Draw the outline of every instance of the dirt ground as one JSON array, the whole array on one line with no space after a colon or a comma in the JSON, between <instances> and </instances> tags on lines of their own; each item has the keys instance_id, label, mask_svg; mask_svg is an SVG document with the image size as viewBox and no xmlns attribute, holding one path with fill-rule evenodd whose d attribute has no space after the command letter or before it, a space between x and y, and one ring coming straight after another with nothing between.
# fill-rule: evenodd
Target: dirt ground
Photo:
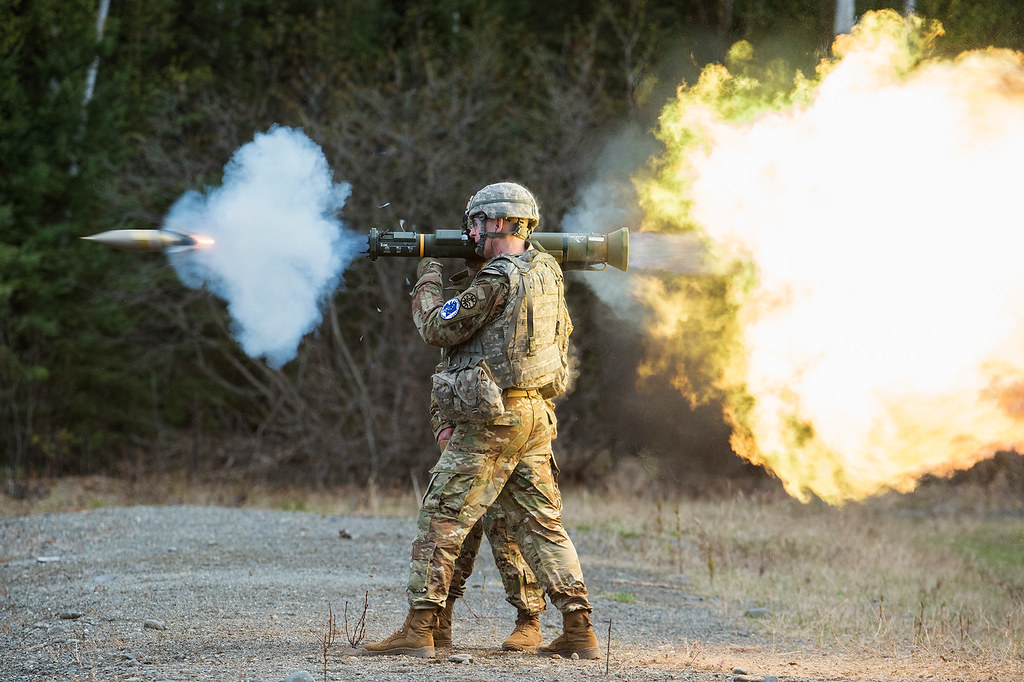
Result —
<instances>
[{"instance_id":1,"label":"dirt ground","mask_svg":"<svg viewBox=\"0 0 1024 682\"><path fill-rule=\"evenodd\" d=\"M348 643L366 603L365 634L368 641L385 637L401 623L407 608L404 591L414 520L212 507L175 506L114 508L0 519L0 681L19 682L50 680L195 681L366 680L580 680L606 677L630 680L826 680L1001 680L976 663L864 655L860 652L816 652L759 638L755 621L741 614L724 616L699 594L690 593L685 576L653 574L626 555L608 555L596 534L574 534L595 608L594 620L603 652L600 661L554 660L496 651L511 629L515 612L504 601L498 576L485 545L468 593L455 610L455 648L431 660L400 657L366 657ZM546 642L558 634L561 617L552 608L541 617ZM332 613L337 632L323 654ZM470 664L448 661L452 653L471 655Z\"/></svg>"}]
</instances>

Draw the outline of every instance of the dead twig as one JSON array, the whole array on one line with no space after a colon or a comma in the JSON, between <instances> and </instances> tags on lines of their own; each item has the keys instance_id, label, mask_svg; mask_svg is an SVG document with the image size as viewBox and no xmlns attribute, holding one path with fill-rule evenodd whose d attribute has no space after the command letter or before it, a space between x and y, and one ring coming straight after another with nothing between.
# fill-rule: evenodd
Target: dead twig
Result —
<instances>
[{"instance_id":1,"label":"dead twig","mask_svg":"<svg viewBox=\"0 0 1024 682\"><path fill-rule=\"evenodd\" d=\"M479 613L475 612L472 608L470 601L463 596L462 601L472 617L477 619L485 617L485 597L486 571L482 571L482 578Z\"/></svg>"},{"instance_id":2,"label":"dead twig","mask_svg":"<svg viewBox=\"0 0 1024 682\"><path fill-rule=\"evenodd\" d=\"M612 625L613 619L609 617L608 632L608 636L606 650L606 668L605 672L606 678L609 674L610 664L611 636L612 632Z\"/></svg>"},{"instance_id":3,"label":"dead twig","mask_svg":"<svg viewBox=\"0 0 1024 682\"><path fill-rule=\"evenodd\" d=\"M322 646L322 653L323 673L324 681L328 682L328 652L334 641L334 637L336 630L336 621L331 602L328 603L329 616L326 631L318 636Z\"/></svg>"},{"instance_id":4,"label":"dead twig","mask_svg":"<svg viewBox=\"0 0 1024 682\"><path fill-rule=\"evenodd\" d=\"M481 584L480 607L480 611L481 617L485 615L485 592L487 573L483 570Z\"/></svg>"},{"instance_id":5,"label":"dead twig","mask_svg":"<svg viewBox=\"0 0 1024 682\"><path fill-rule=\"evenodd\" d=\"M361 615L350 631L348 617L348 602L346 601L344 609L344 623L345 633L347 640L352 647L356 647L363 639L365 635L366 616L368 609L368 590L364 596L364 603Z\"/></svg>"}]
</instances>

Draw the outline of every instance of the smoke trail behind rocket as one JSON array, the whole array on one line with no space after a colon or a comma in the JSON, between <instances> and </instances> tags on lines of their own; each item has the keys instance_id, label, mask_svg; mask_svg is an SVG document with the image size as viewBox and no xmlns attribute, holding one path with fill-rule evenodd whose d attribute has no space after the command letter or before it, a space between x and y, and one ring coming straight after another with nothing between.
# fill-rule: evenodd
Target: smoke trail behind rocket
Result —
<instances>
[{"instance_id":1,"label":"smoke trail behind rocket","mask_svg":"<svg viewBox=\"0 0 1024 682\"><path fill-rule=\"evenodd\" d=\"M295 357L302 338L321 323L321 304L339 288L344 270L357 255L366 236L353 234L337 217L351 192L349 183L336 183L322 150L300 130L276 126L239 148L225 167L221 186L186 193L172 206L165 219L165 228L186 234L200 234L213 240L215 248L183 250L167 254L181 281L191 288L206 288L227 302L235 338L249 357L261 357L277 369Z\"/></svg>"}]
</instances>

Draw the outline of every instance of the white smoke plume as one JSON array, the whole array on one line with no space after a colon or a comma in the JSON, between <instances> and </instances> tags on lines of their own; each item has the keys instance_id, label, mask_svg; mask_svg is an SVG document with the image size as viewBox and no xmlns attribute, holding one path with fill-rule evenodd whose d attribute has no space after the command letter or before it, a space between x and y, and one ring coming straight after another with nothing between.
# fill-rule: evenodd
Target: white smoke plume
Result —
<instances>
[{"instance_id":1,"label":"white smoke plume","mask_svg":"<svg viewBox=\"0 0 1024 682\"><path fill-rule=\"evenodd\" d=\"M629 126L609 141L597 164L595 179L580 191L573 206L563 218L560 228L562 232L607 234L626 226L629 230L628 270L624 273L610 266L599 272L574 272L573 276L585 282L620 318L637 324L641 324L640 308L633 293L634 279L637 274L660 272L694 275L706 273L711 269L706 260L706 250L695 233L671 234L640 231L644 220L632 179L633 173L642 166L654 149L654 141L646 130Z\"/></svg>"},{"instance_id":2,"label":"white smoke plume","mask_svg":"<svg viewBox=\"0 0 1024 682\"><path fill-rule=\"evenodd\" d=\"M346 229L337 216L352 191L348 183L336 183L322 150L300 130L275 126L237 150L225 167L221 186L186 193L174 204L165 219L164 228L214 239L213 246L170 255L170 260L182 282L193 288L205 287L227 302L235 338L249 357L263 357L270 366L278 369L295 357L302 338L318 326L322 318L321 305L339 287L344 269L360 251L360 236Z\"/></svg>"}]
</instances>

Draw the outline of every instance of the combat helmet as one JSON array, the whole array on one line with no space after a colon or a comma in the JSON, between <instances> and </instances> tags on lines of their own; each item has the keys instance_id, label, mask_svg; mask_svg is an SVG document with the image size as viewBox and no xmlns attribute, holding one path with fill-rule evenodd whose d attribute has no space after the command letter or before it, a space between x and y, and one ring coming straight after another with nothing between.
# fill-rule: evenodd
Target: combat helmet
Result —
<instances>
[{"instance_id":1,"label":"combat helmet","mask_svg":"<svg viewBox=\"0 0 1024 682\"><path fill-rule=\"evenodd\" d=\"M470 199L466 208L466 216L471 217L482 213L488 218L518 218L522 220L512 234L527 241L539 223L539 209L536 199L528 189L515 182L500 182L488 185L476 192Z\"/></svg>"}]
</instances>

